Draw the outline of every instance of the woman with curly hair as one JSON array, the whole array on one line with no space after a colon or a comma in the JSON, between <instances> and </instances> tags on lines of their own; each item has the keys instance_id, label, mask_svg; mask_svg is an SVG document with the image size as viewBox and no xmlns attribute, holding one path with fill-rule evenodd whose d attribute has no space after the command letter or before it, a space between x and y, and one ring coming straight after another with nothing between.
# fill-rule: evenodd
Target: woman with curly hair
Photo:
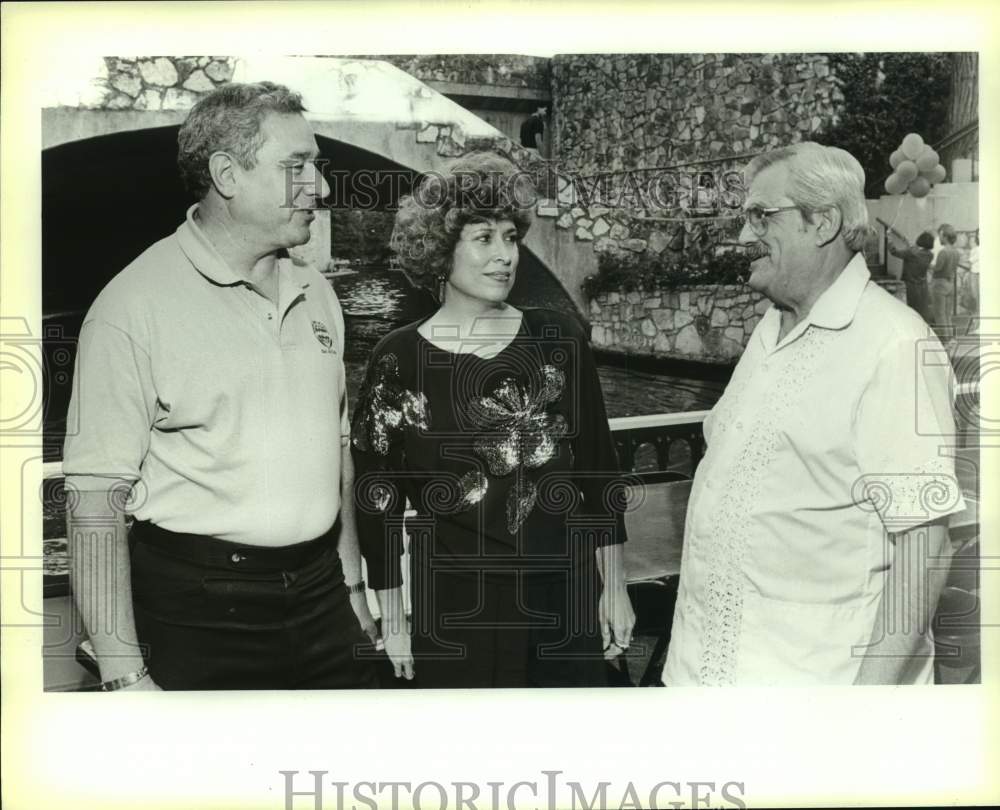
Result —
<instances>
[{"instance_id":1,"label":"woman with curly hair","mask_svg":"<svg viewBox=\"0 0 1000 810\"><path fill-rule=\"evenodd\" d=\"M391 245L411 284L430 290L440 305L430 317L390 333L375 349L352 423L357 523L370 581L382 611L385 648L398 677L414 678L422 687L606 686L606 660L628 647L635 618L625 588L621 543L625 540L620 476L595 365L584 333L574 318L546 309L518 309L505 302L515 281L521 241L531 225L532 186L510 163L495 154L479 153L460 160L444 175L431 174L399 205ZM405 532L410 542L411 623L404 619L401 563ZM402 520L407 500L415 512Z\"/></svg>"}]
</instances>

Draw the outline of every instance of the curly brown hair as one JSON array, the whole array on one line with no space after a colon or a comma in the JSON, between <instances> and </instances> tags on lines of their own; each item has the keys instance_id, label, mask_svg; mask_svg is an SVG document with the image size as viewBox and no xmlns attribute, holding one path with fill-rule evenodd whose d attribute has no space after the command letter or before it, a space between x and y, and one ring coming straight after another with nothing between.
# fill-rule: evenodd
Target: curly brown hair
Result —
<instances>
[{"instance_id":1,"label":"curly brown hair","mask_svg":"<svg viewBox=\"0 0 1000 810\"><path fill-rule=\"evenodd\" d=\"M508 220L515 225L519 238L523 238L533 222L531 208L536 197L530 176L496 153L479 151L459 159L443 173L428 173L413 194L400 199L390 244L404 273L413 286L426 289L437 297L440 285L451 273L454 251L464 226L474 222Z\"/></svg>"}]
</instances>

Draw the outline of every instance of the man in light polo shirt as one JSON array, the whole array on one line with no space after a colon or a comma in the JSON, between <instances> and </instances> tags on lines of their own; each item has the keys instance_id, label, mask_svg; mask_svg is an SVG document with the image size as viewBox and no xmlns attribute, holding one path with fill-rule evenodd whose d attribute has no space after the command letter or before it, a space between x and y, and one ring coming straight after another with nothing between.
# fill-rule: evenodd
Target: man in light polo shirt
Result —
<instances>
[{"instance_id":1,"label":"man in light polo shirt","mask_svg":"<svg viewBox=\"0 0 1000 810\"><path fill-rule=\"evenodd\" d=\"M367 608L350 493L353 479L343 361L343 318L336 295L319 272L292 264L285 249L308 242L313 209L330 190L315 164L318 149L299 95L278 84L229 84L200 99L180 129L178 164L187 187L198 200L176 232L151 246L108 284L90 308L81 331L70 420L80 426L65 442L73 591L96 651L104 689L366 688L376 685L373 664L363 655L373 623ZM125 512L136 519L126 540Z\"/></svg>"}]
</instances>

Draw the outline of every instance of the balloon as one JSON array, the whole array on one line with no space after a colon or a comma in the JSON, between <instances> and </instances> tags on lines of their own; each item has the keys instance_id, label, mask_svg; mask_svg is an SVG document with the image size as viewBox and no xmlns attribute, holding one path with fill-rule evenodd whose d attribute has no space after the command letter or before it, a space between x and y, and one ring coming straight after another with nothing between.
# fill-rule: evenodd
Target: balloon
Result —
<instances>
[{"instance_id":1,"label":"balloon","mask_svg":"<svg viewBox=\"0 0 1000 810\"><path fill-rule=\"evenodd\" d=\"M921 198L927 195L930 189L930 183L924 177L917 177L909 183L908 190L911 195L915 198Z\"/></svg>"},{"instance_id":2,"label":"balloon","mask_svg":"<svg viewBox=\"0 0 1000 810\"><path fill-rule=\"evenodd\" d=\"M947 175L946 169L943 165L939 163L934 169L934 176L930 180L930 182L935 183L939 183L944 181Z\"/></svg>"},{"instance_id":3,"label":"balloon","mask_svg":"<svg viewBox=\"0 0 1000 810\"><path fill-rule=\"evenodd\" d=\"M929 182L934 183L935 181L934 179L936 175L936 166L928 170L921 170L918 176L923 177L929 181Z\"/></svg>"},{"instance_id":4,"label":"balloon","mask_svg":"<svg viewBox=\"0 0 1000 810\"><path fill-rule=\"evenodd\" d=\"M890 194L901 194L907 189L907 182L903 180L898 174L894 173L885 181L885 189Z\"/></svg>"},{"instance_id":5,"label":"balloon","mask_svg":"<svg viewBox=\"0 0 1000 810\"><path fill-rule=\"evenodd\" d=\"M918 169L916 164L909 160L903 160L896 169L895 173L907 183L908 183L918 176Z\"/></svg>"},{"instance_id":6,"label":"balloon","mask_svg":"<svg viewBox=\"0 0 1000 810\"><path fill-rule=\"evenodd\" d=\"M921 136L916 133L909 133L904 138L902 142L901 149L906 157L912 160L916 160L919 156L924 146L924 142Z\"/></svg>"},{"instance_id":7,"label":"balloon","mask_svg":"<svg viewBox=\"0 0 1000 810\"><path fill-rule=\"evenodd\" d=\"M890 165L893 169L898 168L899 163L906 159L901 150L897 149L891 154L889 159Z\"/></svg>"},{"instance_id":8,"label":"balloon","mask_svg":"<svg viewBox=\"0 0 1000 810\"><path fill-rule=\"evenodd\" d=\"M919 170L930 170L939 163L939 155L933 149L928 147L916 160L916 165Z\"/></svg>"}]
</instances>

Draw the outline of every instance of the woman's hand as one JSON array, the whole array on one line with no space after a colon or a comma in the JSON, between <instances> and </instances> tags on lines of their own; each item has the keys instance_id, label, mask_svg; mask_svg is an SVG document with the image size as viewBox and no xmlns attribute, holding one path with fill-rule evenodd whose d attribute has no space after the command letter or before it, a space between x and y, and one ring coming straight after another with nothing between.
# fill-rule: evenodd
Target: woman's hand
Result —
<instances>
[{"instance_id":1,"label":"woman's hand","mask_svg":"<svg viewBox=\"0 0 1000 810\"><path fill-rule=\"evenodd\" d=\"M411 648L411 636L409 623L404 611L401 587L391 589L377 590L376 595L382 617L382 632L385 651L393 665L395 677L412 680L414 676L414 663Z\"/></svg>"},{"instance_id":2,"label":"woman's hand","mask_svg":"<svg viewBox=\"0 0 1000 810\"><path fill-rule=\"evenodd\" d=\"M599 603L599 614L605 658L610 660L628 649L631 643L635 619L635 614L624 581L620 580L604 586Z\"/></svg>"},{"instance_id":3,"label":"woman's hand","mask_svg":"<svg viewBox=\"0 0 1000 810\"><path fill-rule=\"evenodd\" d=\"M394 627L384 627L383 637L385 650L393 666L395 677L404 677L408 680L412 680L414 676L414 663L411 650L411 637L409 629L405 621L401 623L392 623Z\"/></svg>"},{"instance_id":4,"label":"woman's hand","mask_svg":"<svg viewBox=\"0 0 1000 810\"><path fill-rule=\"evenodd\" d=\"M635 620L635 616L627 590L625 576L625 565L623 549L621 543L598 547L596 558L603 585L602 592L599 602L599 615L605 658L609 660L630 648Z\"/></svg>"}]
</instances>

